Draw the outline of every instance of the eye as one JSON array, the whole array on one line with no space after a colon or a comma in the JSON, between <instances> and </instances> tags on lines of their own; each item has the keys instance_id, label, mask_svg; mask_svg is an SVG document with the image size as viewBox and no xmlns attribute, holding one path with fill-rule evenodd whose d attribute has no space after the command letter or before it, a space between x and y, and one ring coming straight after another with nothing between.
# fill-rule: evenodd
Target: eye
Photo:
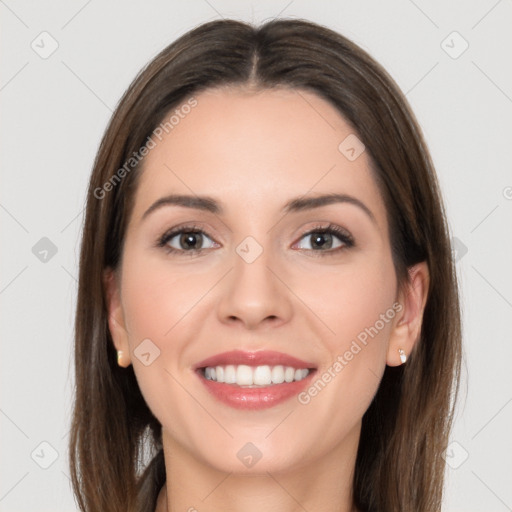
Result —
<instances>
[{"instance_id":1,"label":"eye","mask_svg":"<svg viewBox=\"0 0 512 512\"><path fill-rule=\"evenodd\" d=\"M192 255L200 253L204 250L219 247L204 231L197 226L193 225L174 228L164 233L158 240L156 245L165 249L167 253L174 253L183 255L187 254ZM353 238L349 232L342 228L331 223L327 226L317 226L302 235L301 240L310 237L309 247L297 247L300 249L314 253L318 256L323 255L331 255L340 251L355 246ZM202 245L209 240L209 245L205 247Z\"/></svg>"},{"instance_id":2,"label":"eye","mask_svg":"<svg viewBox=\"0 0 512 512\"><path fill-rule=\"evenodd\" d=\"M327 226L317 226L303 235L302 235L301 239L305 239L310 238L309 247L300 247L298 248L318 253L326 253L331 254L355 246L353 238L348 231L338 226L331 224Z\"/></svg>"},{"instance_id":3,"label":"eye","mask_svg":"<svg viewBox=\"0 0 512 512\"><path fill-rule=\"evenodd\" d=\"M216 243L202 230L195 226L184 226L167 231L158 241L157 245L164 248L169 253L199 253L206 249L216 247ZM203 247L205 240L209 240L212 243L207 247Z\"/></svg>"}]
</instances>

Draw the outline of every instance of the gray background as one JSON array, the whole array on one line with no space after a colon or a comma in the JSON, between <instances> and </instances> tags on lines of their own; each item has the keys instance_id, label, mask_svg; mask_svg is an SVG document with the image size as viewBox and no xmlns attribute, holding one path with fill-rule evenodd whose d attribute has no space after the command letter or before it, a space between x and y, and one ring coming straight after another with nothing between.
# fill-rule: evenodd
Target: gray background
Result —
<instances>
[{"instance_id":1,"label":"gray background","mask_svg":"<svg viewBox=\"0 0 512 512\"><path fill-rule=\"evenodd\" d=\"M512 82L511 1L428 2L419 0L315 2L295 0L252 2L217 0L131 2L90 0L25 2L0 0L2 65L0 81L2 158L0 200L1 248L0 300L2 320L0 422L1 438L0 511L44 511L77 510L70 488L67 448L73 377L71 355L79 240L86 186L97 147L113 108L137 71L165 46L199 23L222 17L258 22L276 16L306 18L329 26L354 40L383 64L406 93L423 129L440 178L457 255L464 311L465 371L452 442L446 456L448 463L445 511L512 511L511 464L512 379L511 374L511 221L512 217L511 134Z\"/></svg>"}]
</instances>

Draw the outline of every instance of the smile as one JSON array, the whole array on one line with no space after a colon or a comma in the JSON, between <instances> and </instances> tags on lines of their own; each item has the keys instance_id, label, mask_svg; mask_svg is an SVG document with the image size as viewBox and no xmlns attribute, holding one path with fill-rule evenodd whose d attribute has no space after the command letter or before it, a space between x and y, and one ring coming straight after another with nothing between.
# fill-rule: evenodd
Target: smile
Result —
<instances>
[{"instance_id":1,"label":"smile","mask_svg":"<svg viewBox=\"0 0 512 512\"><path fill-rule=\"evenodd\" d=\"M195 372L208 391L219 401L234 408L250 410L258 410L275 406L299 394L311 381L313 375L316 371L315 365L286 354L272 351L247 352L241 351L232 351L216 355L205 360L195 366Z\"/></svg>"}]
</instances>

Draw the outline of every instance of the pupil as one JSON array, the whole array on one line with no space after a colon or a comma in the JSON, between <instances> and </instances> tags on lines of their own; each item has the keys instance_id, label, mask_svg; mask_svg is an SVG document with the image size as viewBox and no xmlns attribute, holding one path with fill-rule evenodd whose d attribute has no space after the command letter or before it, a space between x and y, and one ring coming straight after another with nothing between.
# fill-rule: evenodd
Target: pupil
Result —
<instances>
[{"instance_id":1,"label":"pupil","mask_svg":"<svg viewBox=\"0 0 512 512\"><path fill-rule=\"evenodd\" d=\"M332 244L332 240L329 240L329 236L331 236L327 233L323 233L325 234L317 234L314 238L314 244L322 248L325 244L328 248L330 248ZM328 241L325 241L326 236L328 239ZM324 240L323 242L321 241Z\"/></svg>"}]
</instances>

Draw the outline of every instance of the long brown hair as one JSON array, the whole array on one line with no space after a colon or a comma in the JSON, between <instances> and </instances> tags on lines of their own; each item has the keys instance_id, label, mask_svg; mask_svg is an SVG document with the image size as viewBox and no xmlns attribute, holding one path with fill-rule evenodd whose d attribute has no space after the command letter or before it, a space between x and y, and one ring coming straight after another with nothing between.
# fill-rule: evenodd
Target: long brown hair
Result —
<instances>
[{"instance_id":1,"label":"long brown hair","mask_svg":"<svg viewBox=\"0 0 512 512\"><path fill-rule=\"evenodd\" d=\"M160 425L142 398L132 367L120 369L107 323L107 308L102 278L105 269L118 267L141 164L131 160L170 111L205 89L226 86L250 86L260 90L281 87L310 91L329 101L352 126L368 150L374 175L387 209L392 252L399 285L407 283L409 266L424 260L428 264L430 280L421 333L406 365L386 368L380 387L363 419L353 485L355 505L364 512L408 511L437 512L441 507L445 464L443 458L452 424L455 398L458 390L461 354L461 325L456 274L451 254L449 231L435 171L420 128L402 92L387 72L356 44L328 28L303 20L277 19L258 27L234 20L213 21L196 27L163 50L142 70L124 94L113 115L97 153L89 185L81 249L75 331L75 359L76 391L70 438L70 465L73 486L81 511L154 511L157 494L166 479Z\"/></svg>"}]
</instances>

